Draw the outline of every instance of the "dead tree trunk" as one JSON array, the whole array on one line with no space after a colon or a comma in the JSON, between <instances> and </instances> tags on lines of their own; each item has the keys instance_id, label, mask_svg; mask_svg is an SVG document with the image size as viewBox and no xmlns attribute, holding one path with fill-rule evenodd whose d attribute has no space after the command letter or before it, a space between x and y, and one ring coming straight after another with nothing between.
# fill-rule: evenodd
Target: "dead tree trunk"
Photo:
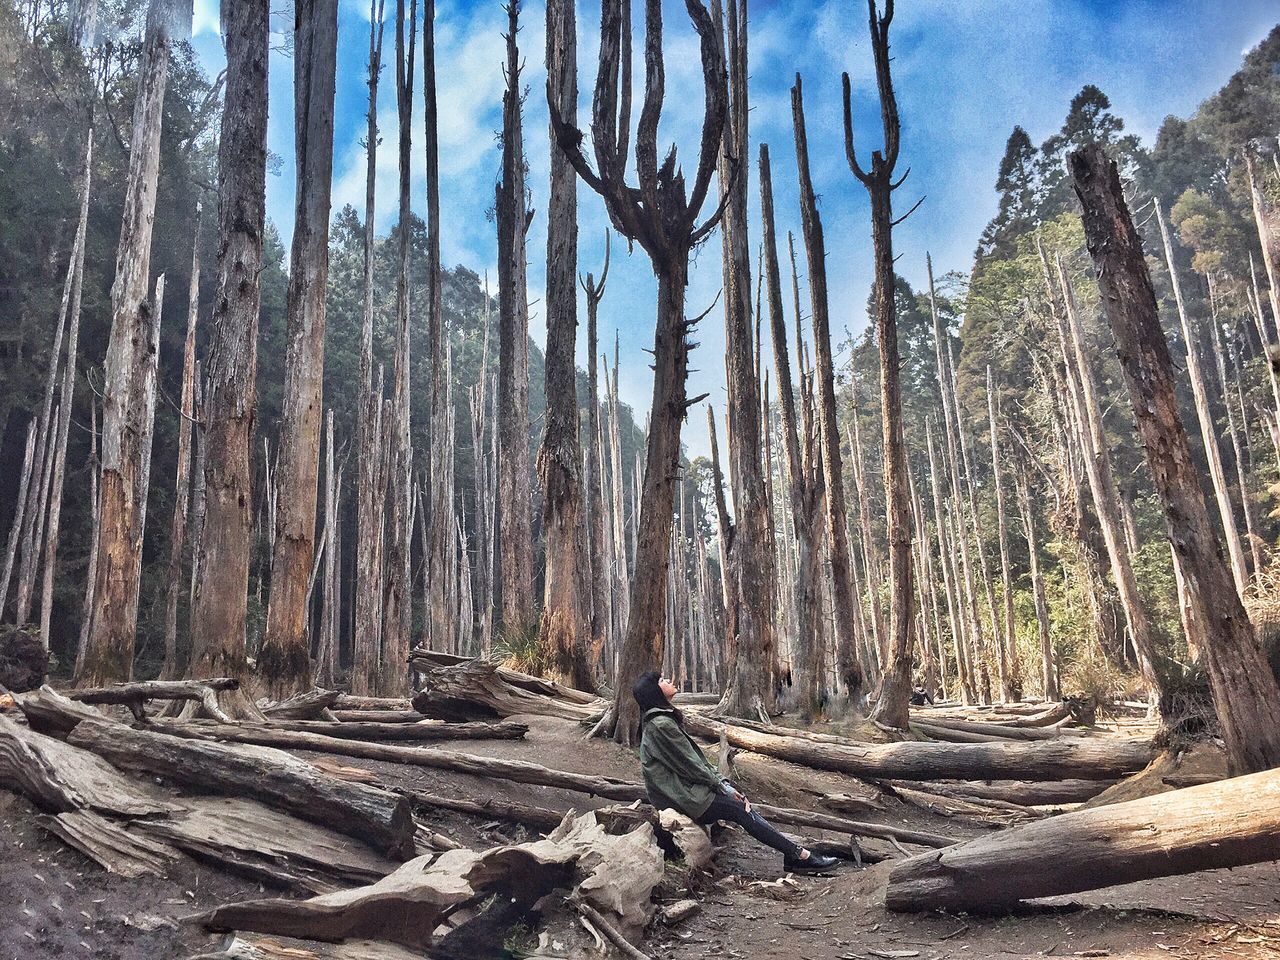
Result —
<instances>
[{"instance_id":1,"label":"dead tree trunk","mask_svg":"<svg viewBox=\"0 0 1280 960\"><path fill-rule=\"evenodd\" d=\"M528 314L526 264L526 233L533 214L528 205L522 134L520 62L516 39L519 3L514 0L508 5L506 88L503 97L502 178L496 189L495 207L498 223L499 297L500 313L498 411L499 448L498 535L503 631L516 631L528 626L533 614L532 532L529 454L528 371Z\"/></svg>"},{"instance_id":2,"label":"dead tree trunk","mask_svg":"<svg viewBox=\"0 0 1280 960\"><path fill-rule=\"evenodd\" d=\"M112 326L105 364L102 463L95 614L77 684L92 685L130 679L132 669L149 473L161 297L149 302L151 236L158 182L162 112L170 47L170 25L167 6L155 0L149 8L136 97L126 193L112 297Z\"/></svg>"},{"instance_id":3,"label":"dead tree trunk","mask_svg":"<svg viewBox=\"0 0 1280 960\"><path fill-rule=\"evenodd\" d=\"M381 657L383 579L382 556L386 479L381 470L382 427L381 416L381 390L374 391L373 362L376 155L378 140L377 108L384 30L384 0L371 0L371 12L367 82L369 93L366 121L366 179L363 248L363 290L360 364L361 389L358 418L357 511L353 646L351 680L353 692L368 695L378 688L378 673ZM398 42L402 41L400 3L397 10Z\"/></svg>"},{"instance_id":4,"label":"dead tree trunk","mask_svg":"<svg viewBox=\"0 0 1280 960\"><path fill-rule=\"evenodd\" d=\"M1231 392L1224 355L1222 328L1218 313L1212 278L1206 275L1212 308L1213 348L1223 404L1227 412L1228 432L1231 440L1238 493L1245 521L1246 535L1253 563L1253 578L1257 578L1263 568L1263 560L1247 478L1249 471L1246 461L1246 451L1251 461L1251 451L1248 434L1248 423L1240 381L1238 363L1234 368L1236 392L1239 401L1240 423L1238 427Z\"/></svg>"},{"instance_id":5,"label":"dead tree trunk","mask_svg":"<svg viewBox=\"0 0 1280 960\"><path fill-rule=\"evenodd\" d=\"M685 385L691 345L688 336L698 318L685 318L684 301L690 252L718 223L719 211L699 226L697 219L706 198L722 137L728 97L722 48L710 15L699 0L686 0L687 11L700 39L705 105L700 151L689 193L672 149L660 167L657 152L657 135L665 88L661 4L646 3L645 57L646 69L645 98L637 129L635 154L639 188L630 188L625 180L630 129L630 24L626 0L607 0L602 11L599 69L593 105L592 135L597 165L593 171L582 150L582 133L553 107L552 116L557 138L583 180L602 197L617 230L646 249L658 279L653 395L637 531L636 561L627 634L616 679L613 732L620 742L631 745L637 737L639 716L630 688L641 673L661 664L674 487L680 466L680 430L689 405L705 398L686 399Z\"/></svg>"},{"instance_id":6,"label":"dead tree trunk","mask_svg":"<svg viewBox=\"0 0 1280 960\"><path fill-rule=\"evenodd\" d=\"M733 578L736 607L732 634L728 639L728 676L719 712L732 716L755 717L772 709L774 694L772 667L775 658L774 615L775 581L771 543L770 501L766 480L768 461L762 462L761 408L759 360L752 347L751 281L747 211L749 129L747 0L728 0L723 16L718 0L712 0L712 21L727 53L728 82L726 112L716 159L722 209L722 268L725 297L727 408L727 447L730 481L735 507L736 529L729 573Z\"/></svg>"},{"instance_id":7,"label":"dead tree trunk","mask_svg":"<svg viewBox=\"0 0 1280 960\"><path fill-rule=\"evenodd\" d=\"M774 222L771 173L767 143L760 145L759 164L766 288L784 448L787 466L790 505L798 557L795 581L796 647L796 680L801 715L806 721L821 714L826 696L824 638L820 623L821 553L818 531L826 495L819 466L814 462L816 450L810 430L801 428L793 382L781 293ZM801 404L807 406L805 389L801 389ZM803 427L811 427L811 418L805 415ZM798 334L800 318L797 312L796 321Z\"/></svg>"},{"instance_id":8,"label":"dead tree trunk","mask_svg":"<svg viewBox=\"0 0 1280 960\"><path fill-rule=\"evenodd\" d=\"M958 596L958 577L955 572L955 560L953 552L949 547L941 487L936 463L931 424L926 422L926 442L929 460L930 482L939 557L943 570L943 578L951 635L956 656L957 671L960 687L960 699L965 703L970 703L975 699L964 639L964 619L960 600Z\"/></svg>"},{"instance_id":9,"label":"dead tree trunk","mask_svg":"<svg viewBox=\"0 0 1280 960\"><path fill-rule=\"evenodd\" d=\"M992 381L991 369L988 364L986 374L990 444L992 459L992 483L995 493L1002 590L1004 639L1006 650L1006 670L1003 678L1002 693L1005 700L1014 700L1021 685L1020 671L1016 651L1013 594L1010 568L1004 491L996 416L996 402Z\"/></svg>"},{"instance_id":10,"label":"dead tree trunk","mask_svg":"<svg viewBox=\"0 0 1280 960\"><path fill-rule=\"evenodd\" d=\"M232 4L222 26L227 55L226 109L223 116L219 153L219 227L218 282L206 368L205 396L201 409L204 455L204 519L193 559L195 579L191 621L193 640L187 676L225 676L247 679L245 624L251 544L251 447L254 423L256 359L262 253L264 239L269 5L265 0ZM256 716L252 702L241 696L235 712Z\"/></svg>"},{"instance_id":11,"label":"dead tree trunk","mask_svg":"<svg viewBox=\"0 0 1280 960\"><path fill-rule=\"evenodd\" d=\"M850 169L867 190L871 201L875 270L876 331L880 356L880 395L882 419L890 594L887 658L873 719L888 726L906 729L912 684L912 647L915 598L911 543L913 538L905 440L903 428L892 244L892 192L902 181L894 182L893 174L899 154L900 130L897 106L890 73L888 31L893 15L893 0L886 0L884 15L878 13L876 0L868 0L869 22L883 124L884 148L873 152L869 171L863 169L855 154L849 77L843 76L843 92L846 151Z\"/></svg>"},{"instance_id":12,"label":"dead tree trunk","mask_svg":"<svg viewBox=\"0 0 1280 960\"><path fill-rule=\"evenodd\" d=\"M97 545L100 520L100 506L98 494L100 484L99 435L96 399L90 398L90 451L87 465L89 476L89 493L92 510L88 560L85 581L85 591L82 603L81 624L76 651L75 674L81 670L91 628L94 608L94 597L96 585ZM28 446L34 444L34 433L29 431Z\"/></svg>"},{"instance_id":13,"label":"dead tree trunk","mask_svg":"<svg viewBox=\"0 0 1280 960\"><path fill-rule=\"evenodd\" d=\"M24 524L27 496L35 470L35 451L39 426L38 419L33 417L28 426L27 436L22 469L20 475L18 497L14 505L14 512L7 545L4 572L0 579L0 614L2 614L8 585L12 575ZM96 512L96 489L94 500ZM96 439L96 428L92 434ZM96 530L93 540L96 542Z\"/></svg>"},{"instance_id":14,"label":"dead tree trunk","mask_svg":"<svg viewBox=\"0 0 1280 960\"><path fill-rule=\"evenodd\" d=\"M1212 415L1200 363L1197 341L1186 310L1174 257L1170 235L1159 202L1155 206L1163 244L1165 257L1187 353L1187 372L1191 385L1204 448L1217 503L1237 592L1242 596L1248 584L1247 569L1231 502L1218 442L1217 428Z\"/></svg>"},{"instance_id":15,"label":"dead tree trunk","mask_svg":"<svg viewBox=\"0 0 1280 960\"><path fill-rule=\"evenodd\" d=\"M565 151L557 144L555 130L550 130L551 174L548 204L546 291L547 305L546 388L547 405L546 424L537 463L543 497L542 527L545 541L545 584L539 643L549 655L551 676L585 691L594 689L595 681L588 657L591 590L589 558L585 555L586 518L582 493L575 355L577 316L576 280L578 231L575 172ZM571 0L550 0L546 6L547 99L565 122L577 125L576 15Z\"/></svg>"},{"instance_id":16,"label":"dead tree trunk","mask_svg":"<svg viewBox=\"0 0 1280 960\"><path fill-rule=\"evenodd\" d=\"M276 483L279 490L267 622L257 665L268 696L279 700L312 687L306 588L314 554L322 401L329 220L331 195L337 24L337 0L295 0L295 137L297 190L289 283L285 378Z\"/></svg>"},{"instance_id":17,"label":"dead tree trunk","mask_svg":"<svg viewBox=\"0 0 1280 960\"><path fill-rule=\"evenodd\" d=\"M1024 471L1019 471L1015 478L1019 506L1028 550L1029 568L1041 655L1042 691L1046 700L1053 701L1060 697L1053 656L1047 602L1039 565L1039 544L1036 533L1029 492L1029 483Z\"/></svg>"},{"instance_id":18,"label":"dead tree trunk","mask_svg":"<svg viewBox=\"0 0 1280 960\"><path fill-rule=\"evenodd\" d=\"M1172 366L1140 240L1123 197L1117 169L1099 145L1092 145L1070 155L1071 174L1083 208L1087 244L1094 261L1105 307L1113 329L1139 429L1158 493L1164 503L1168 532L1185 580L1184 629L1200 648L1232 769L1240 773L1280 765L1280 691L1257 643L1211 527L1176 401Z\"/></svg>"},{"instance_id":19,"label":"dead tree trunk","mask_svg":"<svg viewBox=\"0 0 1280 960\"><path fill-rule=\"evenodd\" d=\"M56 577L65 473L65 464L74 395L81 311L89 201L92 172L93 122L89 126L75 247L69 270L73 279L68 307L68 329L65 361L59 404L59 416L55 435L56 441L49 499L41 600L40 632L44 647L49 648L52 619L54 581ZM3 596L0 592L0 609L3 609Z\"/></svg>"},{"instance_id":20,"label":"dead tree trunk","mask_svg":"<svg viewBox=\"0 0 1280 960\"><path fill-rule=\"evenodd\" d=\"M598 378L599 357L598 330L598 312L607 281L610 251L610 233L605 231L605 260L598 282L591 272L579 280L587 299L588 418L586 436L586 459L585 498L590 594L589 640L601 650L612 649L610 582L607 571L610 551L606 549L606 526L604 520L604 461Z\"/></svg>"},{"instance_id":21,"label":"dead tree trunk","mask_svg":"<svg viewBox=\"0 0 1280 960\"><path fill-rule=\"evenodd\" d=\"M850 550L846 524L847 510L844 487L844 472L836 407L825 258L826 254L824 231L810 174L801 81L798 73L791 93L795 145L799 175L801 216L808 270L816 370L818 421L823 470L827 488L826 511L826 536L830 552L833 584L834 633L839 677L850 703L857 709L863 701L864 678L858 661L855 595L852 587Z\"/></svg>"},{"instance_id":22,"label":"dead tree trunk","mask_svg":"<svg viewBox=\"0 0 1280 960\"><path fill-rule=\"evenodd\" d=\"M412 507L410 485L412 453L409 431L410 302L410 200L412 107L417 29L417 0L410 4L407 25L403 3L397 3L396 86L398 120L398 185L397 268L395 284L396 323L393 354L391 398L384 402L382 419L384 506L389 502L383 543L384 557L381 644L374 683L383 695L405 693L407 674L405 663L410 645L408 635L411 605L409 571L412 527L409 517Z\"/></svg>"},{"instance_id":23,"label":"dead tree trunk","mask_svg":"<svg viewBox=\"0 0 1280 960\"><path fill-rule=\"evenodd\" d=\"M1280 335L1280 229L1277 225L1276 211L1269 206L1262 191L1255 153L1246 147L1244 156L1256 228L1262 253L1263 264L1268 280L1269 298L1277 334Z\"/></svg>"}]
</instances>

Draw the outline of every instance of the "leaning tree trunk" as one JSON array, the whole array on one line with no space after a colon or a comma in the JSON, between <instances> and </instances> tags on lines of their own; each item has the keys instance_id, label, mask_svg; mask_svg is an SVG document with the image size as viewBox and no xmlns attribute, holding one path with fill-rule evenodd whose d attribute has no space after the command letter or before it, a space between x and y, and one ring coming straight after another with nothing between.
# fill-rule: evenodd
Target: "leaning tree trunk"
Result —
<instances>
[{"instance_id":1,"label":"leaning tree trunk","mask_svg":"<svg viewBox=\"0 0 1280 960\"><path fill-rule=\"evenodd\" d=\"M1277 334L1280 335L1280 221L1274 205L1269 205L1263 193L1261 179L1257 170L1256 156L1251 149L1245 148L1244 155L1256 228L1262 253L1263 264L1268 280L1269 298Z\"/></svg>"},{"instance_id":2,"label":"leaning tree trunk","mask_svg":"<svg viewBox=\"0 0 1280 960\"><path fill-rule=\"evenodd\" d=\"M767 462L762 463L760 380L752 345L751 284L747 210L748 96L747 3L743 0L728 0L725 20L729 75L729 104L717 159L719 183L723 205L722 236L726 337L726 373L728 392L728 460L736 517L730 572L735 581L736 609L733 621L734 633L728 639L729 673L719 713L755 718L771 710L774 700L774 560L770 546L770 508L766 485ZM720 30L721 13L718 2L712 2L712 16Z\"/></svg>"},{"instance_id":3,"label":"leaning tree trunk","mask_svg":"<svg viewBox=\"0 0 1280 960\"><path fill-rule=\"evenodd\" d=\"M153 0L148 13L146 33L140 64L123 216L112 295L112 323L104 370L104 402L97 580L94 618L76 684L97 686L131 678L136 630L153 421L161 296L149 302L151 241L159 176L161 128L171 40L167 4Z\"/></svg>"},{"instance_id":4,"label":"leaning tree trunk","mask_svg":"<svg viewBox=\"0 0 1280 960\"><path fill-rule=\"evenodd\" d=\"M527 209L525 167L522 136L520 62L516 39L518 3L509 4L506 75L507 85L503 99L502 178L497 188L495 206L498 229L499 292L499 361L498 416L499 446L498 537L503 631L515 631L527 626L533 614L532 531L529 453L528 369L528 315L526 265L526 232L533 213Z\"/></svg>"},{"instance_id":5,"label":"leaning tree trunk","mask_svg":"<svg viewBox=\"0 0 1280 960\"><path fill-rule=\"evenodd\" d=\"M376 153L378 140L377 109L384 29L384 0L372 0L368 72L369 97L366 118L366 181L363 246L363 288L360 368L361 389L358 418L357 511L353 645L351 680L353 692L368 695L376 690L380 663L383 589L382 550L386 480L381 471L382 426L380 390L374 391L373 362Z\"/></svg>"},{"instance_id":6,"label":"leaning tree trunk","mask_svg":"<svg viewBox=\"0 0 1280 960\"><path fill-rule=\"evenodd\" d=\"M847 511L835 393L825 258L824 231L810 174L801 81L799 74L791 91L795 146L799 173L801 217L809 276L822 467L827 487L826 510L826 536L829 549L833 584L834 634L839 676L849 701L857 709L863 700L864 677L858 661L855 595L852 586L850 549L846 523Z\"/></svg>"},{"instance_id":7,"label":"leaning tree trunk","mask_svg":"<svg viewBox=\"0 0 1280 960\"><path fill-rule=\"evenodd\" d=\"M226 109L223 116L219 152L219 227L218 280L207 360L205 394L201 410L204 456L204 517L193 558L195 577L191 622L192 640L187 676L247 678L245 631L251 538L251 450L254 422L257 339L265 213L265 194L269 4L264 0L247 0L230 5L222 26L227 55ZM232 706L238 714L258 714L249 699L240 695Z\"/></svg>"},{"instance_id":8,"label":"leaning tree trunk","mask_svg":"<svg viewBox=\"0 0 1280 960\"><path fill-rule=\"evenodd\" d=\"M196 329L199 310L199 257L201 205L197 203L188 304L188 316L183 358L183 377L179 413L178 450L176 465L174 510L171 523L170 548L166 594L164 660L160 679L174 680L182 676L177 644L178 597L182 581L182 563L188 528L188 518L192 424L195 413L194 406Z\"/></svg>"},{"instance_id":9,"label":"leaning tree trunk","mask_svg":"<svg viewBox=\"0 0 1280 960\"><path fill-rule=\"evenodd\" d=\"M311 688L311 666L306 593L314 552L322 405L329 213L331 197L337 26L337 0L295 0L295 121L297 193L290 268L284 396L276 477L278 499L267 623L257 664L268 696L278 700Z\"/></svg>"},{"instance_id":10,"label":"leaning tree trunk","mask_svg":"<svg viewBox=\"0 0 1280 960\"><path fill-rule=\"evenodd\" d=\"M543 498L542 526L545 540L545 583L539 642L548 657L551 677L582 690L594 690L594 679L588 658L590 593L589 561L584 552L586 530L582 495L575 355L577 315L576 281L577 259L577 232L576 174L564 150L559 147L551 128L551 176L548 206L546 287L547 307L547 340L545 364L546 425L537 463ZM546 6L547 97L564 119L576 125L577 78L575 13L571 0L550 0Z\"/></svg>"},{"instance_id":11,"label":"leaning tree trunk","mask_svg":"<svg viewBox=\"0 0 1280 960\"><path fill-rule=\"evenodd\" d=\"M1201 650L1232 770L1238 773L1265 769L1280 764L1280 690L1259 647L1212 528L1176 400L1173 368L1140 240L1125 202L1116 165L1096 143L1071 154L1069 160L1076 191L1082 203L1087 246L1094 260L1105 308L1112 326L1138 426L1158 492L1164 505L1169 536L1184 576L1186 603L1183 612L1184 628Z\"/></svg>"}]
</instances>

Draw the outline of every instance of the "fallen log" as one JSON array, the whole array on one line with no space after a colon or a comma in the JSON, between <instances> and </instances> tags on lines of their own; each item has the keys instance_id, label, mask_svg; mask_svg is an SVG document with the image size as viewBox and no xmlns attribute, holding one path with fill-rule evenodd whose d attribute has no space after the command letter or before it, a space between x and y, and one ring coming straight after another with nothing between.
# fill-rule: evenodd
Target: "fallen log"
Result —
<instances>
[{"instance_id":1,"label":"fallen log","mask_svg":"<svg viewBox=\"0 0 1280 960\"><path fill-rule=\"evenodd\" d=\"M897 911L931 910L998 911L1022 900L1061 895L1159 877L1280 859L1280 770L1271 770L1137 800L1070 813L901 861L889 874L885 907Z\"/></svg>"},{"instance_id":2,"label":"fallen log","mask_svg":"<svg viewBox=\"0 0 1280 960\"><path fill-rule=\"evenodd\" d=\"M424 716L416 710L368 709L336 709L329 711L336 720L343 722L415 723L422 721Z\"/></svg>"},{"instance_id":3,"label":"fallen log","mask_svg":"<svg viewBox=\"0 0 1280 960\"><path fill-rule=\"evenodd\" d=\"M1084 802L1098 795L1110 785L1110 781L1066 779L1058 781L1029 781L1001 780L990 782L955 780L951 781L925 781L917 784L919 789L971 798L1007 802L1029 807L1033 806L1067 804Z\"/></svg>"},{"instance_id":4,"label":"fallen log","mask_svg":"<svg viewBox=\"0 0 1280 960\"><path fill-rule=\"evenodd\" d=\"M169 865L180 858L178 851L168 844L137 835L113 821L87 810L77 810L39 818L40 825L65 843L89 857L109 872L128 878L134 878L145 875L164 876Z\"/></svg>"},{"instance_id":5,"label":"fallen log","mask_svg":"<svg viewBox=\"0 0 1280 960\"><path fill-rule=\"evenodd\" d=\"M81 721L69 735L69 742L103 757L115 767L141 771L192 787L232 796L250 797L321 825L329 825L367 843L391 857L405 859L414 855L414 824L405 800L389 791L328 776L313 765L279 750L194 740L134 728L116 723Z\"/></svg>"},{"instance_id":6,"label":"fallen log","mask_svg":"<svg viewBox=\"0 0 1280 960\"><path fill-rule=\"evenodd\" d=\"M966 787L924 782L912 781L884 780L879 782L899 794L904 789L908 789L983 807L989 810L1005 812L1021 819L1038 819L1048 814L1036 807L1001 800L976 796L968 792Z\"/></svg>"},{"instance_id":7,"label":"fallen log","mask_svg":"<svg viewBox=\"0 0 1280 960\"><path fill-rule=\"evenodd\" d=\"M308 720L320 718L332 707L341 695L339 691L318 689L295 695L284 700L276 702L261 699L257 705L269 720Z\"/></svg>"},{"instance_id":8,"label":"fallen log","mask_svg":"<svg viewBox=\"0 0 1280 960\"><path fill-rule=\"evenodd\" d=\"M556 770L532 762L479 756L442 749L350 741L310 733L295 733L237 725L211 725L198 729L173 727L174 736L216 739L267 746L280 746L425 767L569 790L619 801L648 800L643 784L606 776ZM765 816L778 822L873 837L895 838L928 846L940 846L956 842L950 838L878 824L854 821L809 811L754 804Z\"/></svg>"},{"instance_id":9,"label":"fallen log","mask_svg":"<svg viewBox=\"0 0 1280 960\"><path fill-rule=\"evenodd\" d=\"M155 790L121 774L116 768L94 753L23 727L6 717L0 716L0 783L25 795L40 809L54 813L90 809L120 817L143 817L169 812L176 806L157 794Z\"/></svg>"},{"instance_id":10,"label":"fallen log","mask_svg":"<svg viewBox=\"0 0 1280 960\"><path fill-rule=\"evenodd\" d=\"M993 809L980 803L925 791L905 785L891 788L891 792L903 802L938 815L985 828L1003 828L1012 824L1040 818L1043 814L1019 809L1015 811ZM838 803L833 804L833 809L840 810Z\"/></svg>"},{"instance_id":11,"label":"fallen log","mask_svg":"<svg viewBox=\"0 0 1280 960\"><path fill-rule=\"evenodd\" d=\"M556 810L523 803L492 798L477 800L453 796L444 796L410 788L394 788L396 792L404 796L415 806L446 810L494 820L501 820L526 826L541 832L552 830L563 820L564 815Z\"/></svg>"},{"instance_id":12,"label":"fallen log","mask_svg":"<svg viewBox=\"0 0 1280 960\"><path fill-rule=\"evenodd\" d=\"M941 718L912 720L912 727L916 726L985 735L990 737L1017 740L1050 740L1064 735L1062 728L1055 726L1021 726L999 722L966 721L961 719Z\"/></svg>"},{"instance_id":13,"label":"fallen log","mask_svg":"<svg viewBox=\"0 0 1280 960\"><path fill-rule=\"evenodd\" d=\"M911 722L908 727L911 732L935 741L970 744L983 743L1005 743L1010 742L1009 738L989 734L975 733L918 722Z\"/></svg>"},{"instance_id":14,"label":"fallen log","mask_svg":"<svg viewBox=\"0 0 1280 960\"><path fill-rule=\"evenodd\" d=\"M62 738L82 719L99 720L110 719L105 714L91 706L73 701L46 685L27 693L13 695L14 701L23 712L31 729L41 733Z\"/></svg>"},{"instance_id":15,"label":"fallen log","mask_svg":"<svg viewBox=\"0 0 1280 960\"><path fill-rule=\"evenodd\" d=\"M429 673L441 668L463 667L475 665L490 669L509 684L535 694L561 699L580 704L588 704L598 708L602 703L601 698L596 695L509 668L481 658L471 658L420 649L416 649L410 653L410 665L420 672Z\"/></svg>"},{"instance_id":16,"label":"fallen log","mask_svg":"<svg viewBox=\"0 0 1280 960\"><path fill-rule=\"evenodd\" d=\"M412 699L413 708L426 716L449 720L488 715L502 717L527 714L550 716L581 722L588 720L603 708L604 702L594 698L584 703L580 697L571 698L564 695L565 688L534 678L535 684L512 682L508 672L485 660L472 660L456 665L431 669L422 679L423 687Z\"/></svg>"},{"instance_id":17,"label":"fallen log","mask_svg":"<svg viewBox=\"0 0 1280 960\"><path fill-rule=\"evenodd\" d=\"M218 691L239 690L239 681L233 678L214 678L212 679L164 681L158 680L116 684L108 687L73 690L68 693L69 699L88 704L109 704L126 706L139 721L145 720L144 703L150 700L198 700L209 715L222 722L231 722L229 718L219 705L217 699Z\"/></svg>"},{"instance_id":18,"label":"fallen log","mask_svg":"<svg viewBox=\"0 0 1280 960\"><path fill-rule=\"evenodd\" d=\"M191 956L186 960L421 960L421 954L395 945L371 940L348 940L338 944L328 944L315 941L283 937L268 937L250 934L234 934L228 936L218 950Z\"/></svg>"},{"instance_id":19,"label":"fallen log","mask_svg":"<svg viewBox=\"0 0 1280 960\"><path fill-rule=\"evenodd\" d=\"M733 747L806 766L863 778L921 780L947 778L1042 780L1075 779L1114 779L1147 766L1156 751L1149 740L1061 738L1053 741L964 744L914 742L864 745L823 743L802 738L762 733L690 713L685 715L685 725L691 734L715 740L723 734Z\"/></svg>"},{"instance_id":20,"label":"fallen log","mask_svg":"<svg viewBox=\"0 0 1280 960\"><path fill-rule=\"evenodd\" d=\"M340 693L334 702L332 710L385 710L406 711L412 709L411 701L407 698L390 698L367 696L361 696L344 693Z\"/></svg>"},{"instance_id":21,"label":"fallen log","mask_svg":"<svg viewBox=\"0 0 1280 960\"><path fill-rule=\"evenodd\" d=\"M467 739L494 739L513 740L523 738L528 730L528 725L506 721L498 723L482 722L462 722L452 723L434 720L423 720L420 715L417 723L335 722L312 720L274 720L265 724L242 723L238 725L243 729L274 731L284 733L309 733L344 739L381 742L390 741L433 741ZM171 734L184 730L196 731L220 729L224 725L217 722L204 720L176 721L156 720L148 725Z\"/></svg>"}]
</instances>

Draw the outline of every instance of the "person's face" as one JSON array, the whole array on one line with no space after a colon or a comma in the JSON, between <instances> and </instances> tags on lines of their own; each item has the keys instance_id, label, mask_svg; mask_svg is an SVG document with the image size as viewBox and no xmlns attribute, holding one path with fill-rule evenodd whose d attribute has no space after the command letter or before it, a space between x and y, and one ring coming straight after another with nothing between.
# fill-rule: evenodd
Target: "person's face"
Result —
<instances>
[{"instance_id":1,"label":"person's face","mask_svg":"<svg viewBox=\"0 0 1280 960\"><path fill-rule=\"evenodd\" d=\"M664 677L660 679L659 684L660 689L667 699L671 700L677 692L675 685L668 679Z\"/></svg>"}]
</instances>

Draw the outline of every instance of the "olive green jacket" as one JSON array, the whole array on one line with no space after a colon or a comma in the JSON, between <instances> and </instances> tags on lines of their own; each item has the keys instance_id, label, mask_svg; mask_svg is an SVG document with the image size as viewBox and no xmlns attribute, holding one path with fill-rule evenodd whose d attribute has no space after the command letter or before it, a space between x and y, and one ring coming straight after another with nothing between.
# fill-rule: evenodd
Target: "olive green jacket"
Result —
<instances>
[{"instance_id":1,"label":"olive green jacket","mask_svg":"<svg viewBox=\"0 0 1280 960\"><path fill-rule=\"evenodd\" d=\"M715 796L722 791L722 782L716 770L680 726L669 708L654 707L646 711L642 719L643 732L639 753L646 789L652 804L658 808L673 808L694 819L705 813Z\"/></svg>"}]
</instances>

